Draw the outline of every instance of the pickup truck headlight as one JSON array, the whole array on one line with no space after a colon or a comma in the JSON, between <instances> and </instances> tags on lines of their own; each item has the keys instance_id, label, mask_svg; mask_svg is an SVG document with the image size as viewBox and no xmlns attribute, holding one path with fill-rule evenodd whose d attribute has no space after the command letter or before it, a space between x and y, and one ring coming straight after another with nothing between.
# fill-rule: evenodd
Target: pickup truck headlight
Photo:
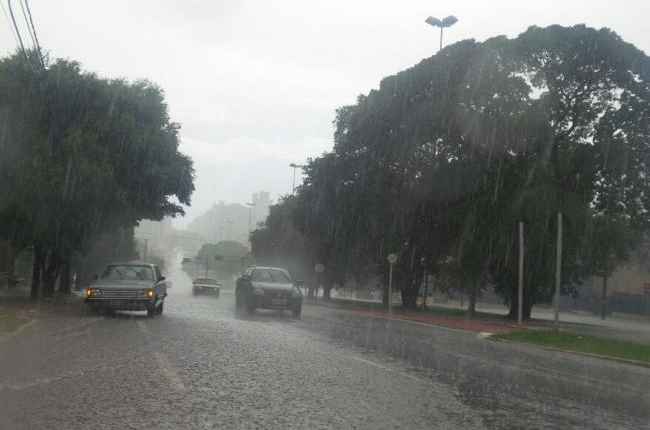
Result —
<instances>
[{"instance_id":1,"label":"pickup truck headlight","mask_svg":"<svg viewBox=\"0 0 650 430\"><path fill-rule=\"evenodd\" d=\"M103 293L102 292L100 289L94 288L87 288L86 291L86 296L89 297L94 297L99 296Z\"/></svg>"},{"instance_id":2,"label":"pickup truck headlight","mask_svg":"<svg viewBox=\"0 0 650 430\"><path fill-rule=\"evenodd\" d=\"M253 290L253 294L256 295L264 295L264 289L260 288L254 288Z\"/></svg>"},{"instance_id":3,"label":"pickup truck headlight","mask_svg":"<svg viewBox=\"0 0 650 430\"><path fill-rule=\"evenodd\" d=\"M153 289L149 288L144 291L145 296L148 298L153 298L155 295L155 291Z\"/></svg>"}]
</instances>

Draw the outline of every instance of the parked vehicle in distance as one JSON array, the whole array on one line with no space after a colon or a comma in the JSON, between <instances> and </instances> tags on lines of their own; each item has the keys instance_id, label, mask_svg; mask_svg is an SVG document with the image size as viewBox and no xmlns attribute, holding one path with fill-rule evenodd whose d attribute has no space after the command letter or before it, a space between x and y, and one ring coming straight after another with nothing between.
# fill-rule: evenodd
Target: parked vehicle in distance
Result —
<instances>
[{"instance_id":1,"label":"parked vehicle in distance","mask_svg":"<svg viewBox=\"0 0 650 430\"><path fill-rule=\"evenodd\" d=\"M299 288L302 284L301 280L294 282L287 270L282 268L254 266L248 268L237 281L235 295L237 310L244 309L252 314L257 308L270 309L282 309L291 310L293 316L298 319L301 315L303 296Z\"/></svg>"},{"instance_id":2,"label":"parked vehicle in distance","mask_svg":"<svg viewBox=\"0 0 650 430\"><path fill-rule=\"evenodd\" d=\"M192 258L184 257L181 264L189 264L193 262L193 259Z\"/></svg>"},{"instance_id":3,"label":"parked vehicle in distance","mask_svg":"<svg viewBox=\"0 0 650 430\"><path fill-rule=\"evenodd\" d=\"M193 281L192 291L195 296L202 293L208 293L213 294L218 298L220 294L221 283L215 279L207 278L198 278Z\"/></svg>"},{"instance_id":4,"label":"parked vehicle in distance","mask_svg":"<svg viewBox=\"0 0 650 430\"><path fill-rule=\"evenodd\" d=\"M107 309L112 311L117 310L146 310L149 317L163 313L164 301L167 295L167 289L171 287L160 271L158 265L143 263L115 263L107 266L103 272L86 290L86 297L85 301L88 305L97 310Z\"/></svg>"}]
</instances>

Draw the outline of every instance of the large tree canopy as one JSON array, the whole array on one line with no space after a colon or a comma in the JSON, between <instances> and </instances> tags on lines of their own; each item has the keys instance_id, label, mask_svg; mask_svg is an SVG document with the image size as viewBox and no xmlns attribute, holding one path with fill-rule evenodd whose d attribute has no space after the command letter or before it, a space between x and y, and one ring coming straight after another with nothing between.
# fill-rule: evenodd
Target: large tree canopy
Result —
<instances>
[{"instance_id":1,"label":"large tree canopy","mask_svg":"<svg viewBox=\"0 0 650 430\"><path fill-rule=\"evenodd\" d=\"M83 253L102 233L121 228L131 228L144 218L159 219L184 213L181 204L189 204L194 187L192 161L178 150L178 125L171 122L161 89L146 81L131 83L121 80L106 80L83 71L78 63L62 60L55 61L44 68L36 67L19 54L0 60L0 217L0 237L9 238L18 248L33 244L37 262L41 263L47 291L51 289L59 268L65 265L75 253Z\"/></svg>"},{"instance_id":2,"label":"large tree canopy","mask_svg":"<svg viewBox=\"0 0 650 430\"><path fill-rule=\"evenodd\" d=\"M293 201L289 219L304 233L306 242L343 278L362 268L373 267L381 273L388 253L395 252L400 256L396 273L405 306L414 306L423 264L433 273L454 265L462 283L472 295L485 282L492 282L514 311L516 304L517 223L522 220L526 225L525 311L528 316L533 303L550 298L553 287L557 212L564 213L565 227L563 283L567 289L603 265L601 254L624 257L633 242L622 239L648 229L650 203L647 188L650 147L650 59L608 29L597 30L580 25L572 27L532 27L515 39L499 37L480 43L470 40L456 43L411 68L383 80L378 89L358 98L357 103L337 110L333 151L312 161L306 169L306 180ZM594 253L594 247L612 247Z\"/></svg>"}]
</instances>

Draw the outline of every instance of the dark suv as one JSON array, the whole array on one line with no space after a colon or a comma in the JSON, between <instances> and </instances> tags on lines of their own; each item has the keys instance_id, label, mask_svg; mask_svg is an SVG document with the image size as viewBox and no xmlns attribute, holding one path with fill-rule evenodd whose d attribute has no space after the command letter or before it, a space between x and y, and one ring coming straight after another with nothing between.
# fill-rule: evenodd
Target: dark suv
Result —
<instances>
[{"instance_id":1,"label":"dark suv","mask_svg":"<svg viewBox=\"0 0 650 430\"><path fill-rule=\"evenodd\" d=\"M236 306L238 310L244 309L249 312L254 312L255 308L272 309L282 309L291 310L294 317L298 318L301 314L303 296L298 286L303 284L299 281L293 282L287 270L281 268L255 266L247 269L243 275L237 280L235 293L236 297Z\"/></svg>"}]
</instances>

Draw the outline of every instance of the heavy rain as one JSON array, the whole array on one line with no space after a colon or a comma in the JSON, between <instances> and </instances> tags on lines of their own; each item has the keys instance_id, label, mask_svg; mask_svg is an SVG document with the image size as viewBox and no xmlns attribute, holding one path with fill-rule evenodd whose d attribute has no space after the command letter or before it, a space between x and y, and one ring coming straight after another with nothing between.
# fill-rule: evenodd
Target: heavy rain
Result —
<instances>
[{"instance_id":1,"label":"heavy rain","mask_svg":"<svg viewBox=\"0 0 650 430\"><path fill-rule=\"evenodd\" d=\"M580 1L564 4L500 1L486 6L465 2L279 2L65 2L0 0L0 373L0 429L603 429L650 429L650 61L646 2L633 1L615 8L604 1Z\"/></svg>"}]
</instances>

